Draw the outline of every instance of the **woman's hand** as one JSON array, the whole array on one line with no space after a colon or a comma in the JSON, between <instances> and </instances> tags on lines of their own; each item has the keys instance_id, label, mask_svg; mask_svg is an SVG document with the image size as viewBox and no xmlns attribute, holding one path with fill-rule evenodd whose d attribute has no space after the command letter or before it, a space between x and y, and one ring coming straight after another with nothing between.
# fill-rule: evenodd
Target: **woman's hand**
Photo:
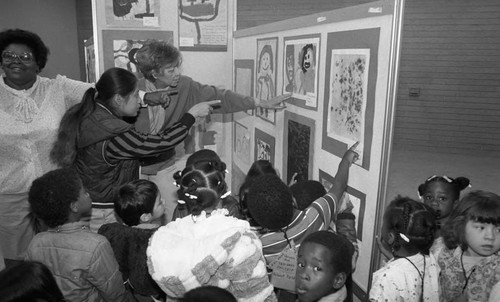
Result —
<instances>
[{"instance_id":1,"label":"woman's hand","mask_svg":"<svg viewBox=\"0 0 500 302\"><path fill-rule=\"evenodd\" d=\"M196 118L197 117L204 117L208 115L213 111L213 107L211 106L215 106L220 105L221 100L212 100L214 101L209 101L200 103L195 105L189 109L188 113L192 115Z\"/></svg>"},{"instance_id":2,"label":"woman's hand","mask_svg":"<svg viewBox=\"0 0 500 302\"><path fill-rule=\"evenodd\" d=\"M159 89L155 91L151 92L147 92L144 96L144 103L151 106L155 106L160 105L164 108L166 108L170 105L171 99L171 95L174 95L178 93L178 89L167 88L165 89Z\"/></svg>"},{"instance_id":3,"label":"woman's hand","mask_svg":"<svg viewBox=\"0 0 500 302\"><path fill-rule=\"evenodd\" d=\"M283 95L277 96L267 101L261 100L256 98L254 99L256 107L259 107L268 109L281 110L286 108L286 106L280 104L291 97L291 94L285 94Z\"/></svg>"}]
</instances>

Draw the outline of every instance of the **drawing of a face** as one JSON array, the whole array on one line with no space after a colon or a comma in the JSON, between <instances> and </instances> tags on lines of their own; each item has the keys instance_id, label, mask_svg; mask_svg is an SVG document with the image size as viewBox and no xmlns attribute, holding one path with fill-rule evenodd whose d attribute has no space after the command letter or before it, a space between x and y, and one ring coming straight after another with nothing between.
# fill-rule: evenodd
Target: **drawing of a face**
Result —
<instances>
[{"instance_id":1,"label":"drawing of a face","mask_svg":"<svg viewBox=\"0 0 500 302\"><path fill-rule=\"evenodd\" d=\"M272 49L270 45L264 45L260 53L259 60L259 69L261 73L273 73Z\"/></svg>"},{"instance_id":2,"label":"drawing of a face","mask_svg":"<svg viewBox=\"0 0 500 302\"><path fill-rule=\"evenodd\" d=\"M312 49L309 48L306 53L304 57L303 67L308 70L309 70L314 62L313 63L313 58Z\"/></svg>"},{"instance_id":3,"label":"drawing of a face","mask_svg":"<svg viewBox=\"0 0 500 302\"><path fill-rule=\"evenodd\" d=\"M265 71L269 70L270 64L270 58L268 53L264 53L264 54L261 59L261 69Z\"/></svg>"},{"instance_id":4,"label":"drawing of a face","mask_svg":"<svg viewBox=\"0 0 500 302\"><path fill-rule=\"evenodd\" d=\"M313 44L306 44L302 49L302 57L301 68L304 73L305 73L309 70L314 68L315 63L314 52Z\"/></svg>"}]
</instances>

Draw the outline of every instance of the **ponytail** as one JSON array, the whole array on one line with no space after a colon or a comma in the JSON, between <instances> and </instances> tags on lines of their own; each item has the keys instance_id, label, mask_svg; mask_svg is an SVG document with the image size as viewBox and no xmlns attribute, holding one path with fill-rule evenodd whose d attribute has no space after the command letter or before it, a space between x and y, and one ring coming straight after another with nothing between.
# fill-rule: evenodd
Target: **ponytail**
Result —
<instances>
[{"instance_id":1,"label":"ponytail","mask_svg":"<svg viewBox=\"0 0 500 302\"><path fill-rule=\"evenodd\" d=\"M96 89L92 87L87 90L82 98L82 102L71 107L65 114L61 120L56 141L50 153L50 157L51 161L61 167L68 167L72 166L76 157L77 149L77 140L82 120L88 116L94 111L96 106L95 101L96 93Z\"/></svg>"}]
</instances>

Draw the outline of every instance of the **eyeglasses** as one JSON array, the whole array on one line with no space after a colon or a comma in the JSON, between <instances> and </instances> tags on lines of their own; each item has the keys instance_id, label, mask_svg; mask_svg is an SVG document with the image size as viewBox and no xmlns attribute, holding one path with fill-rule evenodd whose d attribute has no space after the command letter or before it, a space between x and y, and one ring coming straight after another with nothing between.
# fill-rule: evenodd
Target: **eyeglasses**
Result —
<instances>
[{"instance_id":1,"label":"eyeglasses","mask_svg":"<svg viewBox=\"0 0 500 302\"><path fill-rule=\"evenodd\" d=\"M17 54L13 52L8 51L4 51L2 54L2 58L3 60L12 62L16 60L17 59L19 59L21 62L26 64L31 63L34 61L34 58L32 53L25 52L20 54Z\"/></svg>"}]
</instances>

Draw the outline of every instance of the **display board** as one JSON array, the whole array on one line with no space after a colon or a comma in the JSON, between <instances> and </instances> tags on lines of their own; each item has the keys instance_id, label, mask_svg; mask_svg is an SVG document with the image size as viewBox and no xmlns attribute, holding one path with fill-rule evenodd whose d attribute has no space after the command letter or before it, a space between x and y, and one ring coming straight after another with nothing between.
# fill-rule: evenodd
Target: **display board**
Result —
<instances>
[{"instance_id":1,"label":"display board","mask_svg":"<svg viewBox=\"0 0 500 302\"><path fill-rule=\"evenodd\" d=\"M285 111L259 112L254 115L235 113L233 122L236 137L245 137L249 154L241 154L241 149L235 149L233 165L239 171L248 171L250 163L245 160L260 158L266 141L272 141L273 164L287 182L295 172L301 180L308 179L320 180L326 185L331 182L344 152L358 140L360 160L351 167L347 191L344 199L351 202L355 211L360 253L353 276L355 295L362 301L366 299L372 272L378 268L379 258L374 239L379 226L385 189L386 170L392 126L400 34L402 1L387 0L311 15L234 32L234 65L241 69L242 62L248 63L245 70L255 73L243 75L241 71L235 71L235 81L251 83L250 78L255 79L255 96L265 99L270 95L290 93L292 97L287 102ZM248 64L253 61L255 65L252 69Z\"/></svg>"}]
</instances>

